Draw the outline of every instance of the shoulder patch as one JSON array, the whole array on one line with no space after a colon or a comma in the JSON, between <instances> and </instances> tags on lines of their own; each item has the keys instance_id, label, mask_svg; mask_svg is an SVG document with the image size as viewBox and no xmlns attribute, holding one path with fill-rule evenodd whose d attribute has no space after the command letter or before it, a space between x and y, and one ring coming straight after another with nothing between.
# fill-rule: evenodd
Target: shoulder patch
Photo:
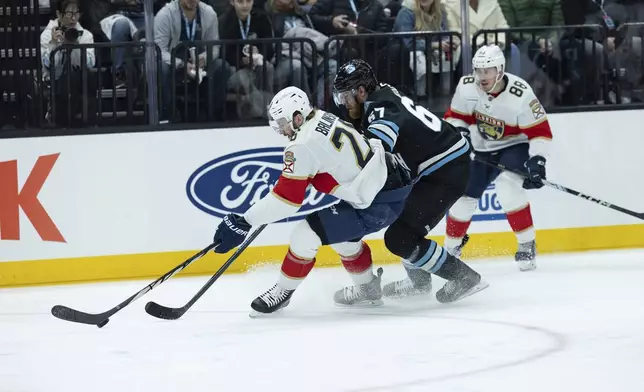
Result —
<instances>
[{"instance_id":1,"label":"shoulder patch","mask_svg":"<svg viewBox=\"0 0 644 392\"><path fill-rule=\"evenodd\" d=\"M292 174L293 172L294 174L294 166L296 159L293 152L291 151L286 151L284 154L284 165L283 172Z\"/></svg>"},{"instance_id":2,"label":"shoulder patch","mask_svg":"<svg viewBox=\"0 0 644 392\"><path fill-rule=\"evenodd\" d=\"M529 106L535 119L538 120L545 116L545 112L542 106L538 100L539 99L532 99L534 100L530 101Z\"/></svg>"}]
</instances>

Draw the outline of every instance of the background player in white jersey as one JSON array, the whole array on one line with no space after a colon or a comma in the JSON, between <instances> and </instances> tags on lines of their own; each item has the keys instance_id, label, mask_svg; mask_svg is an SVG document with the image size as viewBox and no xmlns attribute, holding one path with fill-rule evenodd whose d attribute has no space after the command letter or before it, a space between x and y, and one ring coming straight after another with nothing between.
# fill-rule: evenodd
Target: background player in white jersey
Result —
<instances>
[{"instance_id":1,"label":"background player in white jersey","mask_svg":"<svg viewBox=\"0 0 644 392\"><path fill-rule=\"evenodd\" d=\"M466 233L480 198L489 184L495 181L497 195L511 227L515 233L519 244L515 257L521 271L536 269L536 254L535 231L526 190L543 187L541 179L545 179L545 167L548 148L552 135L545 111L526 81L514 75L505 72L505 59L502 51L496 44L479 48L473 59L474 75L461 78L449 109L445 116L446 120L470 136L476 158L471 163L469 184L464 196L453 205L449 212L447 223L445 246L452 254L459 255L467 239ZM526 173L527 179L509 172L503 172L476 160L483 160L504 165L510 169Z\"/></svg>"},{"instance_id":2,"label":"background player in white jersey","mask_svg":"<svg viewBox=\"0 0 644 392\"><path fill-rule=\"evenodd\" d=\"M241 216L234 214L227 215L217 229L213 240L219 244L214 251L218 253L225 253L242 243L251 227L278 221L293 215L301 206L308 186L341 199L340 203L311 214L293 230L288 251L284 259L277 284L252 302L251 306L257 313L271 313L288 305L293 292L313 268L318 247L329 244L340 255L342 263L351 276L356 286L347 287L335 293L334 300L341 305L367 304L372 305L382 304L382 290L380 286L381 268L376 277L372 271L372 258L369 246L361 239L366 235L380 230L390 225L403 210L405 200L411 189L411 174L392 155L386 152L379 140L365 138L350 125L332 114L312 108L305 93L296 87L288 87L276 94L268 107L269 121L272 128L290 139L284 151L284 165L280 178L271 192L252 206Z\"/></svg>"}]
</instances>

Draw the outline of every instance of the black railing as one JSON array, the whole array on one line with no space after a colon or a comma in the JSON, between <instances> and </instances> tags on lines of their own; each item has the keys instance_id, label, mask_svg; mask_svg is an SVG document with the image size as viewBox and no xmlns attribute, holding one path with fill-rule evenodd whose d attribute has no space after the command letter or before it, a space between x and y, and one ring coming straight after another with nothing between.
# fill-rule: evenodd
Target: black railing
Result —
<instances>
[{"instance_id":1,"label":"black railing","mask_svg":"<svg viewBox=\"0 0 644 392\"><path fill-rule=\"evenodd\" d=\"M380 81L391 84L423 104L437 111L445 110L458 81L461 37L458 32L405 32L331 36L325 44L324 78L327 88L325 92L325 105L331 105L331 86L338 66L351 59L360 58L369 63ZM448 46L443 48L443 43Z\"/></svg>"},{"instance_id":2,"label":"black railing","mask_svg":"<svg viewBox=\"0 0 644 392\"><path fill-rule=\"evenodd\" d=\"M125 125L159 129L159 124L150 124L149 110L155 110L169 123L199 122L215 128L236 121L243 125L265 124L264 111L274 92L289 85L295 85L305 90L317 106L332 110L331 85L338 66L350 59L358 57L370 62L380 80L393 85L433 111L440 112L446 109L461 73L461 63L472 60L460 58L461 36L456 32L419 33L386 33L332 36L320 47L308 39L225 40L196 42L194 63L199 63L198 56L203 53L203 80L191 72L191 49L182 43L164 55L156 46L158 108L149 108L147 104L150 93L146 78L145 43L69 45L59 47L51 54L45 75L39 75L43 69L35 42L32 50L22 50L17 57L14 46L0 48L5 61L0 64L3 96L17 97L7 105L7 98L0 101L4 115L11 112L10 122L0 115L0 127L11 122L31 128L99 127L103 129ZM481 44L504 40L509 73L519 58L518 74L529 82L547 109L575 110L590 105L627 104L631 102L642 102L644 34L644 22L620 26L616 47L631 49L629 56L617 55L604 35L602 28L594 25L483 30L473 35L474 50ZM264 62L253 67L245 58L254 57L244 55L244 46L256 47ZM117 50L127 50L125 68L119 72L112 60ZM93 52L95 61L87 63ZM62 61L62 57L71 58L75 61Z\"/></svg>"},{"instance_id":3,"label":"black railing","mask_svg":"<svg viewBox=\"0 0 644 392\"><path fill-rule=\"evenodd\" d=\"M276 90L291 85L296 85L315 97L317 90L316 82L318 73L317 56L321 57L313 41L305 38L295 38L281 39L271 39L203 41L194 43L192 48L182 43L172 49L171 53L166 55L162 67L163 82L162 103L162 119L169 119L173 122L192 122L264 119L266 108ZM315 58L307 60L311 55Z\"/></svg>"},{"instance_id":4,"label":"black railing","mask_svg":"<svg viewBox=\"0 0 644 392\"><path fill-rule=\"evenodd\" d=\"M614 51L611 61L615 66L615 72L609 76L618 80L616 96L617 103L625 104L635 102L644 102L644 22L638 22L636 23L625 23L618 28Z\"/></svg>"},{"instance_id":5,"label":"black railing","mask_svg":"<svg viewBox=\"0 0 644 392\"><path fill-rule=\"evenodd\" d=\"M149 87L145 75L145 42L129 42L120 44L100 43L73 45L61 45L50 53L46 74L40 86L49 90L49 94L45 94L43 104L47 107L44 126L57 128L66 127L147 124L148 110L159 110L155 108L149 108L146 102ZM120 49L126 52L123 68L117 69L114 61L115 55ZM161 51L156 46L157 58L161 58ZM160 62L156 61L157 69L161 68Z\"/></svg>"}]
</instances>

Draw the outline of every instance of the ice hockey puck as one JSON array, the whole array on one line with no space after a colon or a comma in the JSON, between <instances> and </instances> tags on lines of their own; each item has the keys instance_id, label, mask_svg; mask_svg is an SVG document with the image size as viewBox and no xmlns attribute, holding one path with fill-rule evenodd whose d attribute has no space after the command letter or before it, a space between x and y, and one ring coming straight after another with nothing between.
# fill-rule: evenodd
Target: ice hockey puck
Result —
<instances>
[{"instance_id":1,"label":"ice hockey puck","mask_svg":"<svg viewBox=\"0 0 644 392\"><path fill-rule=\"evenodd\" d=\"M101 322L102 323L97 324L97 327L100 328L104 327L109 321L109 319L107 319Z\"/></svg>"}]
</instances>

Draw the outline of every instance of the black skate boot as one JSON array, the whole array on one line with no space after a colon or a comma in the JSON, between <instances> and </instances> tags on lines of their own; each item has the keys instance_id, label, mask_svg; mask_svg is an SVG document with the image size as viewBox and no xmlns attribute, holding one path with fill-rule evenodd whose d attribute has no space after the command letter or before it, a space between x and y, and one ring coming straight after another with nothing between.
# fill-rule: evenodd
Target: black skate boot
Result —
<instances>
[{"instance_id":1,"label":"black skate boot","mask_svg":"<svg viewBox=\"0 0 644 392\"><path fill-rule=\"evenodd\" d=\"M479 274L459 259L449 254L447 260L436 274L449 281L436 293L437 300L442 303L453 302L462 299L478 292L488 287L490 285L483 280Z\"/></svg>"},{"instance_id":2,"label":"black skate boot","mask_svg":"<svg viewBox=\"0 0 644 392\"><path fill-rule=\"evenodd\" d=\"M386 284L383 288L383 295L388 298L401 298L409 296L422 295L431 293L432 289L432 278L430 273L421 269L409 269L405 267L407 271L408 277L402 280L396 281Z\"/></svg>"},{"instance_id":3,"label":"black skate boot","mask_svg":"<svg viewBox=\"0 0 644 392\"><path fill-rule=\"evenodd\" d=\"M530 271L536 269L536 242L532 240L531 242L520 244L518 250L515 254L515 260L518 264L519 270L523 272L524 271Z\"/></svg>"},{"instance_id":4,"label":"black skate boot","mask_svg":"<svg viewBox=\"0 0 644 392\"><path fill-rule=\"evenodd\" d=\"M250 317L255 317L267 314L273 313L285 307L290 303L290 299L294 291L295 290L287 290L283 289L276 284L272 288L255 299L251 304L253 311L250 315Z\"/></svg>"}]
</instances>

